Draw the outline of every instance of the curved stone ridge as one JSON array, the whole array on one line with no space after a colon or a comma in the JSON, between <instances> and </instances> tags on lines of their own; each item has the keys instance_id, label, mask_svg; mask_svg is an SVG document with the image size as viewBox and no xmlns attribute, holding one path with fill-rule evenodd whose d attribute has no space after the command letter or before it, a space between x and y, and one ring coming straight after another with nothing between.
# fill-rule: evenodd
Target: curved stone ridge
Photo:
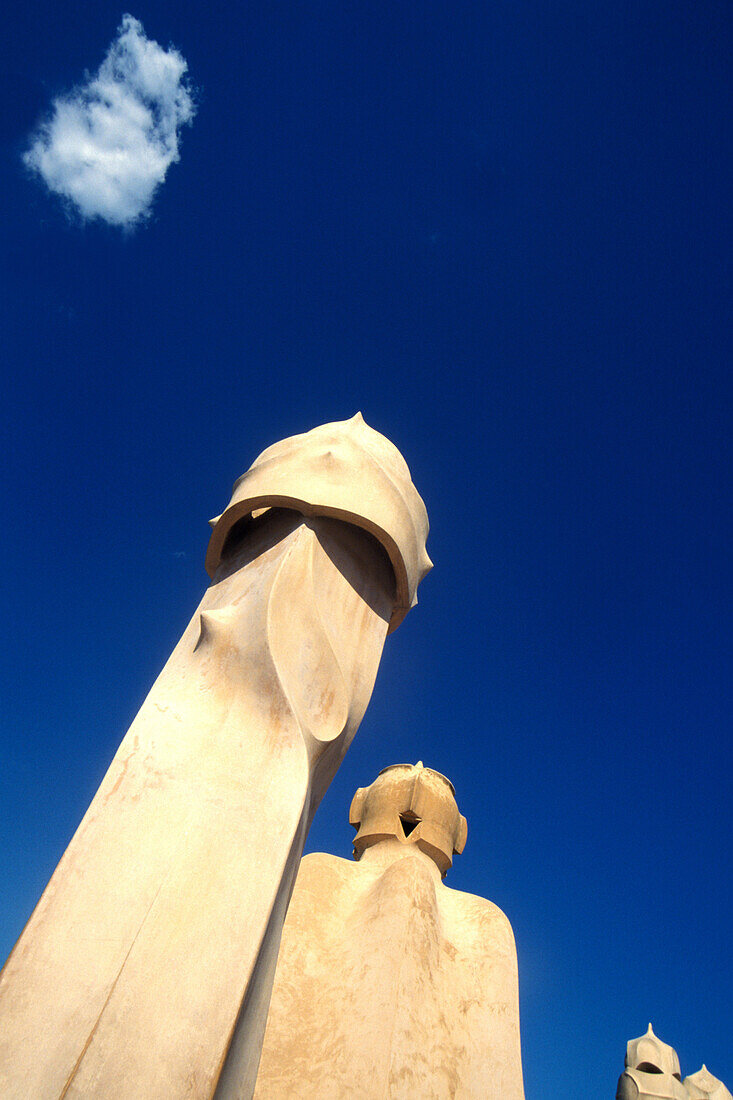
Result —
<instances>
[{"instance_id":1,"label":"curved stone ridge","mask_svg":"<svg viewBox=\"0 0 733 1100\"><path fill-rule=\"evenodd\" d=\"M444 877L451 866L453 855L463 852L467 836L467 822L458 809L453 786L448 779L436 771L424 767L421 761L415 765L399 764L384 768L369 787L358 789L351 804L349 819L357 834L353 842L355 859L359 860L366 849L387 839L396 839L402 844L414 844L433 859Z\"/></svg>"},{"instance_id":2,"label":"curved stone ridge","mask_svg":"<svg viewBox=\"0 0 733 1100\"><path fill-rule=\"evenodd\" d=\"M731 1093L723 1083L709 1071L704 1064L698 1072L685 1078L684 1084L691 1098L695 1100L733 1100Z\"/></svg>"},{"instance_id":3,"label":"curved stone ridge","mask_svg":"<svg viewBox=\"0 0 733 1100\"><path fill-rule=\"evenodd\" d=\"M713 1076L704 1065L697 1073L682 1080L678 1055L672 1047L657 1037L650 1022L647 1033L628 1042L624 1071L619 1079L615 1100L709 1100L733 1100L731 1094L722 1082Z\"/></svg>"},{"instance_id":4,"label":"curved stone ridge","mask_svg":"<svg viewBox=\"0 0 733 1100\"><path fill-rule=\"evenodd\" d=\"M650 1022L646 1033L642 1036L628 1042L625 1062L626 1068L637 1069L644 1065L654 1066L657 1073L664 1073L680 1077L680 1065L677 1053L671 1046L663 1041L656 1035Z\"/></svg>"},{"instance_id":5,"label":"curved stone ridge","mask_svg":"<svg viewBox=\"0 0 733 1100\"><path fill-rule=\"evenodd\" d=\"M281 441L262 452L245 474L236 481L228 508L215 520L206 558L206 570L213 578L223 558L227 538L234 524L260 510L271 506L294 509L306 515L321 515L339 519L365 529L381 543L390 558L396 581L396 602L389 629L394 630L417 601L417 587L432 566L425 547L429 526L425 506L412 481L405 459L388 439L367 425L359 412L349 420L329 423Z\"/></svg>"}]
</instances>

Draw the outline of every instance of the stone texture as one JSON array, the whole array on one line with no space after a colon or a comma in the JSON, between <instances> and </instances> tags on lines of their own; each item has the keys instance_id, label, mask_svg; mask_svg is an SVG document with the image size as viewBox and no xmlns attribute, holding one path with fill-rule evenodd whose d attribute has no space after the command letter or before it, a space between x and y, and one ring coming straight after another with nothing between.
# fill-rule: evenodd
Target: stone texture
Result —
<instances>
[{"instance_id":1,"label":"stone texture","mask_svg":"<svg viewBox=\"0 0 733 1100\"><path fill-rule=\"evenodd\" d=\"M255 1095L258 1100L324 1100L400 1098L404 1100L523 1100L519 1031L516 951L510 924L501 910L485 899L449 889L440 880L466 839L466 823L459 813L449 781L427 769L402 765L384 770L372 786L357 792L351 809L357 864L326 854L310 854L303 859L285 925Z\"/></svg>"},{"instance_id":2,"label":"stone texture","mask_svg":"<svg viewBox=\"0 0 733 1100\"><path fill-rule=\"evenodd\" d=\"M690 1100L682 1084L679 1060L675 1050L656 1036L650 1022L647 1031L643 1036L628 1041L625 1062L626 1069L619 1080L616 1094L617 1100L636 1100L636 1098L666 1098L666 1100Z\"/></svg>"},{"instance_id":3,"label":"stone texture","mask_svg":"<svg viewBox=\"0 0 733 1100\"><path fill-rule=\"evenodd\" d=\"M265 453L255 464L257 496L247 501L239 488L214 529L207 561L213 582L124 739L97 793L0 976L0 1095L5 1100L93 1097L97 1100L249 1097L253 1088L281 929L310 819L358 727L370 697L386 634L414 600L417 583L430 564L420 540L428 532L425 511L403 460L389 442L357 418L296 437Z\"/></svg>"},{"instance_id":4,"label":"stone texture","mask_svg":"<svg viewBox=\"0 0 733 1100\"><path fill-rule=\"evenodd\" d=\"M216 519L206 559L207 570L213 578L221 560L222 551L234 525L254 511L270 506L294 509L305 516L326 516L346 521L369 532L385 548L394 570L396 589L389 630L394 630L417 601L417 586L432 566L425 547L428 531L427 513L401 454L387 439L367 426L359 412L350 421L327 424L277 443L264 451L236 483L226 512Z\"/></svg>"},{"instance_id":5,"label":"stone texture","mask_svg":"<svg viewBox=\"0 0 733 1100\"><path fill-rule=\"evenodd\" d=\"M679 1059L676 1050L656 1036L650 1022L647 1033L628 1042L625 1062L626 1068L619 1080L616 1096L618 1100L688 1100L733 1100L728 1089L703 1066L701 1070L682 1081Z\"/></svg>"},{"instance_id":6,"label":"stone texture","mask_svg":"<svg viewBox=\"0 0 733 1100\"><path fill-rule=\"evenodd\" d=\"M733 1100L731 1093L723 1083L717 1078L703 1065L700 1070L696 1073L685 1078L684 1085L690 1097L696 1100Z\"/></svg>"}]
</instances>

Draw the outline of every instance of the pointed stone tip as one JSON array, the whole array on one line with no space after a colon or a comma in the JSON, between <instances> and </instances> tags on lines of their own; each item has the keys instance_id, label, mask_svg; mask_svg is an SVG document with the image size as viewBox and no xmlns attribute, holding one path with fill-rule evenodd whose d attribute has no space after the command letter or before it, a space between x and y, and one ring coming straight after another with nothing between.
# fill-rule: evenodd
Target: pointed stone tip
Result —
<instances>
[{"instance_id":1,"label":"pointed stone tip","mask_svg":"<svg viewBox=\"0 0 733 1100\"><path fill-rule=\"evenodd\" d=\"M201 645L213 643L220 637L227 636L229 632L231 620L235 610L232 604L222 608L201 611L199 617L199 636L194 648L194 653Z\"/></svg>"},{"instance_id":2,"label":"pointed stone tip","mask_svg":"<svg viewBox=\"0 0 733 1100\"><path fill-rule=\"evenodd\" d=\"M221 517L222 516L218 516L212 518L208 520L208 525L213 529L216 525Z\"/></svg>"},{"instance_id":3,"label":"pointed stone tip","mask_svg":"<svg viewBox=\"0 0 733 1100\"><path fill-rule=\"evenodd\" d=\"M419 760L416 764L415 766L418 768L424 768L424 765L422 760Z\"/></svg>"},{"instance_id":4,"label":"pointed stone tip","mask_svg":"<svg viewBox=\"0 0 733 1100\"><path fill-rule=\"evenodd\" d=\"M654 1035L653 1027L651 1021L650 1023L649 1021L647 1034Z\"/></svg>"}]
</instances>

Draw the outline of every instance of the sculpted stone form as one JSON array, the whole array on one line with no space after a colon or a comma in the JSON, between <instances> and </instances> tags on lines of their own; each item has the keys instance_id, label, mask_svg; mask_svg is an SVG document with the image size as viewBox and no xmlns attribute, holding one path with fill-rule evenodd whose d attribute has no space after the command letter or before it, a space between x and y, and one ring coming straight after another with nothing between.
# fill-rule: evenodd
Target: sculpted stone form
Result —
<instances>
[{"instance_id":1,"label":"sculpted stone form","mask_svg":"<svg viewBox=\"0 0 733 1100\"><path fill-rule=\"evenodd\" d=\"M682 1100L715 1098L715 1100L733 1100L724 1085L703 1066L699 1072L682 1081L679 1059L676 1051L656 1036L650 1023L646 1034L628 1042L625 1062L626 1068L619 1081L616 1096L617 1100L646 1100L650 1097L665 1100Z\"/></svg>"},{"instance_id":2,"label":"sculpted stone form","mask_svg":"<svg viewBox=\"0 0 733 1100\"><path fill-rule=\"evenodd\" d=\"M523 1100L519 1029L516 950L509 921L492 902L446 888L441 880L466 840L466 822L459 812L450 782L420 764L387 767L370 787L357 791L351 809L356 863L325 854L310 854L303 859L285 925L255 1093L255 1100L342 1100L347 1096L365 1100L449 1100Z\"/></svg>"},{"instance_id":3,"label":"sculpted stone form","mask_svg":"<svg viewBox=\"0 0 733 1100\"><path fill-rule=\"evenodd\" d=\"M463 851L467 836L467 820L459 813L452 784L438 772L425 768L420 760L416 766L394 765L384 769L370 787L358 789L352 801L349 816L350 824L358 831L353 843L354 858L360 860L366 850L376 844L396 837L416 847L431 857L444 877L452 863L452 856Z\"/></svg>"},{"instance_id":4,"label":"sculpted stone form","mask_svg":"<svg viewBox=\"0 0 733 1100\"><path fill-rule=\"evenodd\" d=\"M690 1097L696 1100L733 1100L731 1093L721 1081L708 1071L704 1063L702 1068L696 1073L685 1078L684 1085Z\"/></svg>"},{"instance_id":5,"label":"sculpted stone form","mask_svg":"<svg viewBox=\"0 0 733 1100\"><path fill-rule=\"evenodd\" d=\"M345 521L371 533L387 552L395 574L396 590L389 631L394 630L417 601L417 586L433 566L425 550L428 528L427 514L401 453L382 436L368 427L359 413L349 421L327 424L268 447L234 485L232 497L226 511L216 519L206 558L206 568L212 578L219 567L224 546L237 521L264 507L290 508L306 516L327 516Z\"/></svg>"},{"instance_id":6,"label":"sculpted stone form","mask_svg":"<svg viewBox=\"0 0 733 1100\"><path fill-rule=\"evenodd\" d=\"M628 1042L625 1063L626 1068L619 1081L616 1094L617 1100L636 1100L636 1098L665 1098L665 1100L689 1100L689 1096L681 1082L681 1076L679 1060L675 1050L656 1036L650 1023L646 1034Z\"/></svg>"},{"instance_id":7,"label":"sculpted stone form","mask_svg":"<svg viewBox=\"0 0 733 1100\"><path fill-rule=\"evenodd\" d=\"M330 424L266 450L237 484L231 503L214 526L207 561L213 582L123 741L97 793L0 976L0 1095L4 1100L72 1098L140 1100L248 1097L252 1093L282 925L311 817L360 724L370 697L388 627L394 628L414 602L417 585L430 566L424 547L428 519L400 453L360 418Z\"/></svg>"}]
</instances>

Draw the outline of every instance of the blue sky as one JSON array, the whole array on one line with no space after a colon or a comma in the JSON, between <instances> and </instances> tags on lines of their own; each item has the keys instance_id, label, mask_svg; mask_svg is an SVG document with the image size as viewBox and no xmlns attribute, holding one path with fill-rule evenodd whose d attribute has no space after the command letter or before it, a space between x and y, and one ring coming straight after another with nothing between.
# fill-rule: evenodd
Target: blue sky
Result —
<instances>
[{"instance_id":1,"label":"blue sky","mask_svg":"<svg viewBox=\"0 0 733 1100\"><path fill-rule=\"evenodd\" d=\"M446 883L491 898L507 912L517 935L527 1098L563 1096L581 1074L588 1096L613 1096L627 1039L653 1025L679 1051L684 1074L706 1065L733 1088L733 891L731 886L730 449L730 20L723 2L591 5L575 3L230 5L146 2L129 10L150 38L185 59L193 106L159 111L161 166L132 193L133 227L108 195L103 220L54 196L23 159L55 99L97 74L127 9L42 1L9 11L1 50L4 292L2 296L5 556L2 707L0 956L10 950L145 695L203 592L207 520L225 505L233 481L268 443L358 410L402 449L429 510L434 570L420 589L420 604L388 640L371 708L313 826L308 848L350 854L349 798L386 764L421 759L453 779L470 835Z\"/></svg>"}]
</instances>

